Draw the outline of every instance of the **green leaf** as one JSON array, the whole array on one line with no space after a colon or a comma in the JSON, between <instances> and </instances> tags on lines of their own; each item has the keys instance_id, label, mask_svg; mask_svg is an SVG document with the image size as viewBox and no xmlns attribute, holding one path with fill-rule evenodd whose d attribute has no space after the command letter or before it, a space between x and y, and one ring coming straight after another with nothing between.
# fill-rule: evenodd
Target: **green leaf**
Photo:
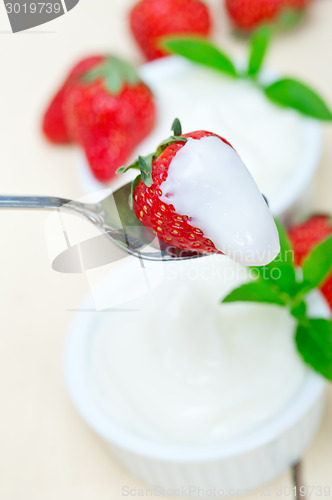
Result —
<instances>
[{"instance_id":1,"label":"green leaf","mask_svg":"<svg viewBox=\"0 0 332 500\"><path fill-rule=\"evenodd\" d=\"M274 102L287 107L295 109L305 115L321 120L332 121L332 113L326 104L318 94L313 90L299 81L289 78L283 78L266 87L264 90L268 98Z\"/></svg>"},{"instance_id":2,"label":"green leaf","mask_svg":"<svg viewBox=\"0 0 332 500\"><path fill-rule=\"evenodd\" d=\"M152 164L162 153L167 147L174 143L181 142L186 142L188 139L185 137L171 136L164 141L158 146L157 151L146 156L145 157L139 156L137 160L128 166L124 166L120 167L117 171L118 174L122 174L126 172L130 169L140 170L141 174L142 180L146 186L150 187L153 183L152 178Z\"/></svg>"},{"instance_id":3,"label":"green leaf","mask_svg":"<svg viewBox=\"0 0 332 500\"><path fill-rule=\"evenodd\" d=\"M243 285L235 289L222 300L223 303L227 303L239 301L248 302L257 302L274 304L281 305L286 305L286 300L282 298L278 289L274 289L271 284L265 281L261 280L257 280Z\"/></svg>"},{"instance_id":4,"label":"green leaf","mask_svg":"<svg viewBox=\"0 0 332 500\"><path fill-rule=\"evenodd\" d=\"M292 28L296 26L302 22L305 17L305 9L297 9L287 8L282 10L281 14L277 20L276 27L282 30L287 30Z\"/></svg>"},{"instance_id":5,"label":"green leaf","mask_svg":"<svg viewBox=\"0 0 332 500\"><path fill-rule=\"evenodd\" d=\"M248 76L256 76L261 68L263 63L264 58L272 36L272 28L265 25L255 31L251 39L250 49L250 53L248 69Z\"/></svg>"},{"instance_id":6,"label":"green leaf","mask_svg":"<svg viewBox=\"0 0 332 500\"><path fill-rule=\"evenodd\" d=\"M321 374L329 380L332 380L332 321L324 319L310 319L298 326L295 339L298 350L306 363L310 365L313 369Z\"/></svg>"},{"instance_id":7,"label":"green leaf","mask_svg":"<svg viewBox=\"0 0 332 500\"><path fill-rule=\"evenodd\" d=\"M131 187L131 191L129 197L129 205L132 210L133 208L133 204L134 192L141 179L141 175L138 175L134 180L132 183Z\"/></svg>"},{"instance_id":8,"label":"green leaf","mask_svg":"<svg viewBox=\"0 0 332 500\"><path fill-rule=\"evenodd\" d=\"M152 176L152 168L153 154L149 154L151 155L144 157L139 156L138 160L139 162L139 168L141 173L141 177L143 182L147 187L151 187L153 183Z\"/></svg>"},{"instance_id":9,"label":"green leaf","mask_svg":"<svg viewBox=\"0 0 332 500\"><path fill-rule=\"evenodd\" d=\"M173 132L174 136L181 136L182 132L182 128L180 120L177 118L176 117L172 125L171 129Z\"/></svg>"},{"instance_id":10,"label":"green leaf","mask_svg":"<svg viewBox=\"0 0 332 500\"><path fill-rule=\"evenodd\" d=\"M301 321L306 318L306 316L307 306L305 302L301 300L300 302L296 302L291 308L290 311L293 317L294 317L300 321Z\"/></svg>"},{"instance_id":11,"label":"green leaf","mask_svg":"<svg viewBox=\"0 0 332 500\"><path fill-rule=\"evenodd\" d=\"M128 166L123 166L117 169L116 173L118 174L122 174L126 172L131 169L135 169L139 170L139 161L137 158L137 160Z\"/></svg>"},{"instance_id":12,"label":"green leaf","mask_svg":"<svg viewBox=\"0 0 332 500\"><path fill-rule=\"evenodd\" d=\"M307 293L308 291L321 286L332 271L332 234L317 245L305 259L302 264L303 274L303 283L300 290L303 293Z\"/></svg>"},{"instance_id":13,"label":"green leaf","mask_svg":"<svg viewBox=\"0 0 332 500\"><path fill-rule=\"evenodd\" d=\"M197 38L183 37L173 37L169 38L164 38L161 45L170 52L186 58L192 61L217 70L227 74L233 77L237 77L237 72L233 63L229 57L209 41Z\"/></svg>"},{"instance_id":14,"label":"green leaf","mask_svg":"<svg viewBox=\"0 0 332 500\"><path fill-rule=\"evenodd\" d=\"M113 95L118 95L122 90L125 84L132 86L136 85L140 80L139 76L134 67L125 61L114 56L109 56L100 63L85 74L83 75L82 80L89 83L99 79L103 81L105 88Z\"/></svg>"},{"instance_id":15,"label":"green leaf","mask_svg":"<svg viewBox=\"0 0 332 500\"><path fill-rule=\"evenodd\" d=\"M106 88L110 93L114 95L118 95L121 91L124 85L123 75L117 71L112 71L110 72L104 76L104 84Z\"/></svg>"},{"instance_id":16,"label":"green leaf","mask_svg":"<svg viewBox=\"0 0 332 500\"><path fill-rule=\"evenodd\" d=\"M88 82L88 83L103 77L106 76L108 64L107 63L108 58L102 61L95 66L81 77L82 81Z\"/></svg>"},{"instance_id":17,"label":"green leaf","mask_svg":"<svg viewBox=\"0 0 332 500\"><path fill-rule=\"evenodd\" d=\"M180 142L186 142L189 140L185 137L172 136L161 142L158 147L155 156L155 158L158 158L165 149L169 146L175 143Z\"/></svg>"},{"instance_id":18,"label":"green leaf","mask_svg":"<svg viewBox=\"0 0 332 500\"><path fill-rule=\"evenodd\" d=\"M279 234L280 248L280 252L276 259L266 266L251 267L252 271L259 277L270 283L273 286L277 286L281 292L284 292L291 296L297 291L297 287L294 260L294 252L287 234L282 225L276 220L275 221Z\"/></svg>"},{"instance_id":19,"label":"green leaf","mask_svg":"<svg viewBox=\"0 0 332 500\"><path fill-rule=\"evenodd\" d=\"M118 66L118 70L121 74L122 72L123 77L127 82L131 86L133 86L140 82L140 78L135 68L130 64L125 61L122 60L117 58L113 58L117 61Z\"/></svg>"}]
</instances>

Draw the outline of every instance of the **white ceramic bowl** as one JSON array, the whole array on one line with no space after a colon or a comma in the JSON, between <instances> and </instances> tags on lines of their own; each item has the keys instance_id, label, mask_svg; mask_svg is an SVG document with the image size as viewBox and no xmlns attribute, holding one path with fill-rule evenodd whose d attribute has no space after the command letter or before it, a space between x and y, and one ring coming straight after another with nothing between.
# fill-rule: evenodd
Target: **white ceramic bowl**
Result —
<instances>
[{"instance_id":1,"label":"white ceramic bowl","mask_svg":"<svg viewBox=\"0 0 332 500\"><path fill-rule=\"evenodd\" d=\"M313 372L308 371L302 385L292 400L273 418L258 428L240 437L221 443L198 445L173 445L154 441L136 434L112 420L97 403L91 392L91 373L89 369L89 356L91 343L99 313L95 312L83 312L77 314L70 328L65 351L65 377L71 399L84 420L104 439L112 453L122 465L135 476L154 486L174 491L195 485L199 490L192 492L192 496L204 496L213 489L215 496L224 496L244 493L250 488L254 488L273 479L300 459L314 437L320 424L324 403L324 380ZM311 314L328 316L328 309L326 303L320 294L316 293L311 299L310 304ZM113 277L98 284L99 292L107 294ZM95 308L90 295L82 305L82 311L90 311Z\"/></svg>"},{"instance_id":2,"label":"white ceramic bowl","mask_svg":"<svg viewBox=\"0 0 332 500\"><path fill-rule=\"evenodd\" d=\"M271 209L274 214L285 222L289 222L309 207L312 183L320 159L321 147L321 128L319 122L303 117L300 122L300 131L303 142L303 148L298 158L298 163L291 172L289 172L275 194L268 196ZM177 116L188 122L187 126L195 127L200 126L199 109L194 117L195 124L191 125L191 118L184 116L187 111L178 109L178 105L166 97L165 90L161 90L161 83L167 78L177 83L179 75L183 75L192 64L179 57L169 57L143 65L140 70L140 74L156 95L158 114L157 126L150 136L139 146L133 156L133 160L139 154L148 154L155 148L160 141L164 139L169 132L172 119ZM77 156L78 174L85 192L90 193L101 189L105 186L95 180L88 166L83 152L79 151ZM176 87L177 94L189 97L191 92L180 83ZM266 69L263 73L263 80L271 80L274 75ZM112 181L111 185L115 188L123 184L123 177ZM212 127L209 123L209 118L205 114L203 127ZM285 144L276 144L277 148L285 148ZM223 134L221 125L221 129L212 131ZM129 172L126 179L132 179ZM196 104L193 97L193 110ZM267 128L271 125L266 123ZM238 146L234 143L235 149ZM239 127L243 126L239 122ZM246 157L242 159L246 162Z\"/></svg>"}]
</instances>

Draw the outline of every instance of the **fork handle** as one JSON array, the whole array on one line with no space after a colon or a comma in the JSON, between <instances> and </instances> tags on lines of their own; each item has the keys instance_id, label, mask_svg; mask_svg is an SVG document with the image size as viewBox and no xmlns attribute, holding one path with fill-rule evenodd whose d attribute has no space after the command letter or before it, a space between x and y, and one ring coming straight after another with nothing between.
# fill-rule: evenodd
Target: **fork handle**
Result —
<instances>
[{"instance_id":1,"label":"fork handle","mask_svg":"<svg viewBox=\"0 0 332 500\"><path fill-rule=\"evenodd\" d=\"M0 195L0 208L25 208L46 209L59 208L69 203L72 203L72 200L62 198L42 196L8 195Z\"/></svg>"}]
</instances>

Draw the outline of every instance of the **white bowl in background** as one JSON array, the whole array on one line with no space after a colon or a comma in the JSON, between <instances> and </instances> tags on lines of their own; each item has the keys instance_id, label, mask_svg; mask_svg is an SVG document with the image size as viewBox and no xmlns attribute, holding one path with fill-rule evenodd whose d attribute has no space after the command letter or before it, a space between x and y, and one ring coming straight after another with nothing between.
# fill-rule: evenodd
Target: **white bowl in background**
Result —
<instances>
[{"instance_id":1,"label":"white bowl in background","mask_svg":"<svg viewBox=\"0 0 332 500\"><path fill-rule=\"evenodd\" d=\"M65 379L70 396L76 408L83 418L105 441L112 454L130 473L151 485L173 490L189 487L196 484L205 493L215 488L216 496L225 496L246 491L270 481L299 460L312 441L319 427L324 406L324 380L312 371L306 373L303 382L291 401L286 404L276 415L258 427L238 437L222 442L214 442L207 444L172 444L145 437L128 429L111 418L90 390L93 385L90 366L91 346L101 312L93 312L94 303L90 295L83 303L81 309L85 312L77 313L70 327L65 350ZM329 310L323 297L317 292L310 297L310 315L329 316ZM116 280L113 274L98 284L97 294L106 295L111 288L116 296ZM122 276L121 267L117 273Z\"/></svg>"},{"instance_id":2,"label":"white bowl in background","mask_svg":"<svg viewBox=\"0 0 332 500\"><path fill-rule=\"evenodd\" d=\"M241 139L242 144L237 145L236 129L245 128L242 123L237 124L238 116L233 119L228 110L226 129L224 134L225 124L214 116L213 103L207 101L200 93L204 87L204 93L208 94L211 86L211 93L216 92L216 79L220 79L224 92L229 92L230 87L239 84L214 71L200 67L178 57L173 56L142 65L139 73L155 94L158 111L157 125L150 135L136 150L132 158L149 153L155 149L158 143L170 134L170 127L173 119L178 116L184 124L184 131L200 128L209 129L226 137L239 152L261 189L268 198L271 209L274 215L287 223L307 210L310 203L313 180L319 163L321 151L321 128L320 123L312 119L301 117L296 111L281 109L269 103L273 112L274 120L287 115L294 121L293 134L289 132L282 144L272 142L271 155L282 153L285 164L291 160L290 146L297 141L297 147L296 162L284 171L282 183L278 177L278 187L273 191L274 176L277 176L276 169L264 179L255 173L255 161L252 155L257 155L258 144L252 146ZM85 192L90 193L106 187L94 178L89 168L83 152L79 151L77 163L79 177ZM259 122L261 116L255 116L247 121L247 133L250 139L250 129L254 129ZM273 137L273 125L264 122L257 135L270 132L269 137ZM126 177L115 179L110 185L116 188L123 184L124 179L131 180L134 174L128 173ZM198 77L190 89L188 83L193 67ZM274 78L270 70L264 70L262 79L267 80ZM239 83L243 86L250 85L245 82ZM200 79L204 81L204 86L200 84ZM172 98L176 92L177 99ZM282 119L279 125L282 129ZM262 146L265 141L262 136ZM241 113L241 106L237 112Z\"/></svg>"}]
</instances>

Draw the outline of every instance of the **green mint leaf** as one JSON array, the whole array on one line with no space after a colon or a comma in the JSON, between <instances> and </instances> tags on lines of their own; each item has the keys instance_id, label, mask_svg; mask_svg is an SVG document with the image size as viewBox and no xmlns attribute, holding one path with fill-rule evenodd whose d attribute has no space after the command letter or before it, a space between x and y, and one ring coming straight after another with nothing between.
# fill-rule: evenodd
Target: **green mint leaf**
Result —
<instances>
[{"instance_id":1,"label":"green mint leaf","mask_svg":"<svg viewBox=\"0 0 332 500\"><path fill-rule=\"evenodd\" d=\"M259 277L268 282L272 286L277 286L281 292L286 292L290 297L297 291L297 287L294 260L294 253L290 241L286 232L282 225L276 219L275 221L279 235L280 247L281 249L279 254L274 261L265 266L251 267L252 271Z\"/></svg>"},{"instance_id":2,"label":"green mint leaf","mask_svg":"<svg viewBox=\"0 0 332 500\"><path fill-rule=\"evenodd\" d=\"M134 180L132 183L131 188L131 192L129 198L129 205L131 209L133 209L134 193L135 190L141 179L141 175L138 175Z\"/></svg>"},{"instance_id":3,"label":"green mint leaf","mask_svg":"<svg viewBox=\"0 0 332 500\"><path fill-rule=\"evenodd\" d=\"M300 293L306 293L313 289L321 286L332 271L332 234L317 245L305 259L302 264L303 274L303 282L301 286Z\"/></svg>"},{"instance_id":4,"label":"green mint leaf","mask_svg":"<svg viewBox=\"0 0 332 500\"><path fill-rule=\"evenodd\" d=\"M152 176L152 170L153 154L149 154L151 155L144 157L139 156L138 160L139 162L139 168L141 173L141 177L143 182L147 187L151 187L153 183Z\"/></svg>"},{"instance_id":5,"label":"green mint leaf","mask_svg":"<svg viewBox=\"0 0 332 500\"><path fill-rule=\"evenodd\" d=\"M222 300L223 303L227 303L239 301L248 302L257 302L275 304L282 306L286 304L287 300L280 295L280 291L272 287L270 283L262 280L257 280L243 285L235 289Z\"/></svg>"},{"instance_id":6,"label":"green mint leaf","mask_svg":"<svg viewBox=\"0 0 332 500\"><path fill-rule=\"evenodd\" d=\"M171 129L173 132L174 136L181 136L182 134L182 128L180 120L177 118L176 117L172 125Z\"/></svg>"},{"instance_id":7,"label":"green mint leaf","mask_svg":"<svg viewBox=\"0 0 332 500\"><path fill-rule=\"evenodd\" d=\"M324 319L310 319L298 326L295 339L298 350L306 363L310 365L313 369L321 374L329 380L332 380L332 321Z\"/></svg>"},{"instance_id":8,"label":"green mint leaf","mask_svg":"<svg viewBox=\"0 0 332 500\"><path fill-rule=\"evenodd\" d=\"M332 115L331 111L319 95L313 90L299 81L289 78L285 78L277 81L265 88L264 91L269 99L276 103L296 110L307 116L322 120L332 121Z\"/></svg>"},{"instance_id":9,"label":"green mint leaf","mask_svg":"<svg viewBox=\"0 0 332 500\"><path fill-rule=\"evenodd\" d=\"M294 317L300 321L300 322L304 320L306 318L306 314L307 308L306 304L304 301L300 301L291 307L290 311L293 317Z\"/></svg>"},{"instance_id":10,"label":"green mint leaf","mask_svg":"<svg viewBox=\"0 0 332 500\"><path fill-rule=\"evenodd\" d=\"M186 58L192 61L217 70L227 74L233 77L237 77L237 72L233 63L230 58L209 41L197 38L183 37L175 38L177 37L163 38L162 46L170 52Z\"/></svg>"},{"instance_id":11,"label":"green mint leaf","mask_svg":"<svg viewBox=\"0 0 332 500\"><path fill-rule=\"evenodd\" d=\"M250 53L248 69L248 76L256 76L259 72L262 66L265 55L271 39L272 33L272 28L265 25L255 31L251 39L250 49Z\"/></svg>"}]
</instances>

